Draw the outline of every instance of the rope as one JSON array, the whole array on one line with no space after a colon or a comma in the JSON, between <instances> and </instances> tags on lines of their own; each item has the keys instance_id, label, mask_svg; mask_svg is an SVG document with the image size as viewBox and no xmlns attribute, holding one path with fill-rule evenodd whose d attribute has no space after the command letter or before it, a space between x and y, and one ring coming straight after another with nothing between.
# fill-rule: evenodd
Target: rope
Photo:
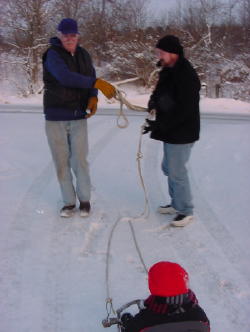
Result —
<instances>
[{"instance_id":1,"label":"rope","mask_svg":"<svg viewBox=\"0 0 250 332\"><path fill-rule=\"evenodd\" d=\"M126 105L128 109L136 111L144 112L147 111L147 108L140 106L132 104L125 98L126 94L125 92L116 88L116 96L114 98L120 102L121 102Z\"/></svg>"},{"instance_id":2,"label":"rope","mask_svg":"<svg viewBox=\"0 0 250 332\"><path fill-rule=\"evenodd\" d=\"M111 301L112 304L112 299L110 295L109 278L109 273L110 255L112 239L114 232L114 231L118 224L121 220L121 218L118 218L114 224L111 230L108 241L106 256L106 296L107 300L105 301Z\"/></svg>"},{"instance_id":3,"label":"rope","mask_svg":"<svg viewBox=\"0 0 250 332\"><path fill-rule=\"evenodd\" d=\"M145 124L145 122L141 127L137 154L137 158L136 158L141 185L143 189L145 201L144 206L144 210L139 216L135 217L118 217L111 230L108 241L106 256L106 270L105 274L106 282L106 300L107 320L111 313L116 314L116 312L114 309L110 292L110 274L109 270L110 262L110 255L113 236L116 228L121 221L127 221L129 225L136 250L138 254L140 260L146 274L148 272L147 268L137 241L134 228L131 221L137 221L143 218L148 218L149 212L149 205L148 198L145 185L142 174L141 167L141 159L143 158L142 149L142 141L143 131ZM126 105L128 109L136 111L144 112L148 110L143 107L134 105L128 102L123 91L116 89L116 94L115 99L120 102L120 108L117 119L117 126L120 128L124 128L128 127L129 122L123 111L123 105ZM120 121L121 117L124 122L122 125Z\"/></svg>"},{"instance_id":4,"label":"rope","mask_svg":"<svg viewBox=\"0 0 250 332\"><path fill-rule=\"evenodd\" d=\"M140 249L138 243L135 233L134 226L133 228L132 221L136 218L124 217L118 217L111 230L108 241L106 256L106 269L105 273L106 283L106 304L107 318L108 320L112 312L115 316L116 314L116 310L114 309L113 302L110 291L110 267L111 249L112 241L115 229L121 221L127 221L130 227L131 232L135 247L142 265L146 274L148 273L148 270L145 263Z\"/></svg>"},{"instance_id":5,"label":"rope","mask_svg":"<svg viewBox=\"0 0 250 332\"><path fill-rule=\"evenodd\" d=\"M126 96L125 92L116 88L116 96L114 97L120 104L120 108L117 119L117 126L120 128L125 128L127 127L129 123L128 120L123 111L123 105L126 105L128 109L136 111L144 112L147 111L147 108L131 104L125 97ZM120 119L122 118L124 122L124 124L120 123Z\"/></svg>"},{"instance_id":6,"label":"rope","mask_svg":"<svg viewBox=\"0 0 250 332\"><path fill-rule=\"evenodd\" d=\"M137 240L135 235L135 231L133 226L131 220L128 221L130 227L134 242L138 255L143 266L144 270L147 275L148 271L148 270L142 256Z\"/></svg>"},{"instance_id":7,"label":"rope","mask_svg":"<svg viewBox=\"0 0 250 332\"><path fill-rule=\"evenodd\" d=\"M143 132L145 125L144 123L141 127L140 135L139 140L137 155L137 164L138 172L141 184L144 194L145 203L143 212L141 216L147 218L148 218L149 214L149 204L148 197L144 181L142 173L141 160L143 158L142 149L142 142Z\"/></svg>"},{"instance_id":8,"label":"rope","mask_svg":"<svg viewBox=\"0 0 250 332\"><path fill-rule=\"evenodd\" d=\"M124 128L128 127L129 122L123 111L123 105L126 105L128 109L141 112L146 112L147 108L132 104L125 98L126 95L124 91L120 90L116 87L116 94L115 99L120 102L120 107L117 119L117 126L120 128ZM143 126L142 124L141 128L137 153L137 159L136 157L138 172L139 176L141 185L143 189L145 201L144 209L142 213L138 217L134 217L133 220L137 220L143 217L148 219L149 211L148 196L147 194L145 185L144 180L142 175L141 160L143 158L142 149L142 143L143 131L146 124L144 120ZM119 121L122 117L124 121L124 124L121 124Z\"/></svg>"}]
</instances>

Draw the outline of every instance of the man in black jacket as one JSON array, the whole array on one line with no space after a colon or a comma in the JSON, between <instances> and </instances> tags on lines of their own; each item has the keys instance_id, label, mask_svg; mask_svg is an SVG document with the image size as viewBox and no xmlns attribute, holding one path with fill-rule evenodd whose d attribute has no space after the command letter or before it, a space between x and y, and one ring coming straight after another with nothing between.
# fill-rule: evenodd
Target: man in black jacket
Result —
<instances>
[{"instance_id":1,"label":"man in black jacket","mask_svg":"<svg viewBox=\"0 0 250 332\"><path fill-rule=\"evenodd\" d=\"M196 72L188 60L184 57L183 48L177 37L168 34L157 42L156 49L159 60L158 65L162 67L156 87L151 96L148 105L149 111L155 110L156 116L156 121L149 120L145 132L151 131L151 138L162 141L164 154L162 164L163 173L168 177L168 183L169 193L171 200L167 205L158 207L158 213L176 214L176 216L170 225L182 227L193 221L193 206L188 174L186 167L186 163L188 162L194 142L199 139L200 124L199 103L199 99L200 81Z\"/></svg>"},{"instance_id":2,"label":"man in black jacket","mask_svg":"<svg viewBox=\"0 0 250 332\"><path fill-rule=\"evenodd\" d=\"M46 132L49 144L56 169L64 204L60 212L60 217L71 217L75 211L76 203L76 195L80 203L80 216L85 217L89 215L90 209L90 178L87 158L88 150L88 144L87 119L96 112L98 99L97 98L97 89L101 90L104 95L108 98L114 97L116 92L115 88L107 82L101 79L97 79L90 55L86 50L78 45L79 36L77 22L70 18L65 18L58 25L58 36L50 39L50 46L43 56L44 103L44 111L46 122ZM73 184L72 169L76 179L76 189Z\"/></svg>"},{"instance_id":3,"label":"man in black jacket","mask_svg":"<svg viewBox=\"0 0 250 332\"><path fill-rule=\"evenodd\" d=\"M210 331L210 323L203 309L199 306L198 301L194 293L189 287L189 277L187 272L178 263L163 261L155 264L150 268L148 275L148 284L151 295L144 301L145 308L133 317L131 314L127 313L123 314L121 318L123 332L135 332L150 331L150 327L162 326L161 331L175 331L171 323L180 323L184 328L182 329L178 328L178 324L176 330L187 331ZM190 323L192 324L193 322L198 324L198 329L188 329Z\"/></svg>"}]
</instances>

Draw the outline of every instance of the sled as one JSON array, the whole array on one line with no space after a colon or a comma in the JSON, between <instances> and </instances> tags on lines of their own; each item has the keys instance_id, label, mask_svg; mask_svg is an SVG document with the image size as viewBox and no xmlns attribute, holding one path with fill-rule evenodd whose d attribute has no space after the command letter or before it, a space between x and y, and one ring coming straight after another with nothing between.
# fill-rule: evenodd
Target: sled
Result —
<instances>
[{"instance_id":1,"label":"sled","mask_svg":"<svg viewBox=\"0 0 250 332\"><path fill-rule=\"evenodd\" d=\"M184 322L179 322L169 323L158 325L153 327L145 328L139 332L208 332L211 330L210 329L205 323L197 321L186 321Z\"/></svg>"},{"instance_id":2,"label":"sled","mask_svg":"<svg viewBox=\"0 0 250 332\"><path fill-rule=\"evenodd\" d=\"M183 321L185 322L180 322L166 323L151 327L147 327L143 328L140 332L210 332L210 330L209 326L202 322L196 321ZM123 311L132 305L136 304L139 310L144 309L144 301L142 300L135 300L126 304L121 307L116 311L117 317L108 317L102 321L103 327L108 328L106 327L111 327L113 325L117 325L118 331L122 331L121 328L121 316Z\"/></svg>"}]
</instances>

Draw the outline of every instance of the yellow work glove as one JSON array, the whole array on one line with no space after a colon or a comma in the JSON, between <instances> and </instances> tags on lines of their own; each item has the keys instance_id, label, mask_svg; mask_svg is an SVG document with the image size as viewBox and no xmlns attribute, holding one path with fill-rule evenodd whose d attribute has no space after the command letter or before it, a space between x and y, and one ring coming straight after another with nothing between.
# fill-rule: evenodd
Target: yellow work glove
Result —
<instances>
[{"instance_id":1,"label":"yellow work glove","mask_svg":"<svg viewBox=\"0 0 250 332\"><path fill-rule=\"evenodd\" d=\"M108 82L104 80L100 79L97 79L94 85L94 88L98 89L109 99L113 98L116 94L116 90L115 87Z\"/></svg>"},{"instance_id":2,"label":"yellow work glove","mask_svg":"<svg viewBox=\"0 0 250 332\"><path fill-rule=\"evenodd\" d=\"M98 98L95 96L93 96L89 98L88 102L87 109L91 111L86 115L86 118L88 118L95 114L97 109Z\"/></svg>"}]
</instances>

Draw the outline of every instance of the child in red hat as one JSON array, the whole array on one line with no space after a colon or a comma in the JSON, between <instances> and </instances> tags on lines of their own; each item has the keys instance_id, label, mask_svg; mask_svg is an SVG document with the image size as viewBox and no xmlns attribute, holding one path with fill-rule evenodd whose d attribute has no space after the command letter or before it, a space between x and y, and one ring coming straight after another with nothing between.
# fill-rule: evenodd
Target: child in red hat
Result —
<instances>
[{"instance_id":1,"label":"child in red hat","mask_svg":"<svg viewBox=\"0 0 250 332\"><path fill-rule=\"evenodd\" d=\"M182 332L189 331L206 332L210 331L209 321L204 311L199 305L196 297L189 287L189 279L188 274L178 263L163 261L155 264L150 268L148 275L148 284L151 295L144 301L144 308L134 317L130 314L125 313L121 319L124 332L156 332L160 331L173 332Z\"/></svg>"}]
</instances>

